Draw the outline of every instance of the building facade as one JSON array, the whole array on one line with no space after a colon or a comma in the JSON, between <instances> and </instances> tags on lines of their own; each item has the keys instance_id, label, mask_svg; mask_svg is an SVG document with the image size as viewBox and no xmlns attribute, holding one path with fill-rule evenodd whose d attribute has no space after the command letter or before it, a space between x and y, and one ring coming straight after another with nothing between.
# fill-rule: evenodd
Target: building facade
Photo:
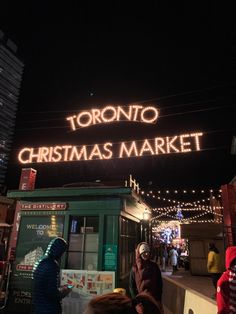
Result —
<instances>
[{"instance_id":1,"label":"building facade","mask_svg":"<svg viewBox=\"0 0 236 314\"><path fill-rule=\"evenodd\" d=\"M66 277L70 280L74 278L74 293L84 293L88 295L99 294L102 286L102 291L111 292L113 287L121 287L127 290L130 270L135 259L135 247L141 240L140 222L146 209L151 210L141 199L131 187L117 186L93 186L88 187L69 187L42 189L8 191L7 196L11 199L17 200L10 249L16 252L13 263L13 275L10 283L7 313L31 313L31 291L32 287L31 276L34 263L42 251L45 251L50 240L58 236L68 240L68 249L61 259L61 280ZM80 299L69 306L75 306ZM77 313L75 309L68 313Z\"/></svg>"},{"instance_id":2,"label":"building facade","mask_svg":"<svg viewBox=\"0 0 236 314\"><path fill-rule=\"evenodd\" d=\"M23 71L24 65L22 61L17 57L17 47L11 40L7 38L0 29L0 192L4 185L8 162L13 138L15 123L16 114L19 95Z\"/></svg>"}]
</instances>

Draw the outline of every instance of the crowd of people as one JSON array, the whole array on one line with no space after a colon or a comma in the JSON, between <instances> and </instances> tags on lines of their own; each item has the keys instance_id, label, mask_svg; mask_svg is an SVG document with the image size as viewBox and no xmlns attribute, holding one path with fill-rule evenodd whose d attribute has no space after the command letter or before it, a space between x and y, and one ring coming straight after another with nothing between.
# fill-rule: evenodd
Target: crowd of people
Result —
<instances>
[{"instance_id":1,"label":"crowd of people","mask_svg":"<svg viewBox=\"0 0 236 314\"><path fill-rule=\"evenodd\" d=\"M161 271L165 272L167 267L167 266L171 266L173 271L173 275L178 269L178 268L183 267L188 270L188 264L187 257L184 262L181 255L187 256L186 249L184 248L180 245L176 246L171 244L161 243L155 243L153 247L153 259L160 265L161 269Z\"/></svg>"},{"instance_id":2,"label":"crowd of people","mask_svg":"<svg viewBox=\"0 0 236 314\"><path fill-rule=\"evenodd\" d=\"M94 297L89 301L83 314L124 314L128 313L147 314L164 314L162 299L162 295L163 285L161 271L156 260L159 258L162 265L162 270L164 270L168 260L173 268L173 272L177 271L179 253L178 255L177 249L173 246L168 249L166 245L160 246L153 259L151 259L151 247L145 242L140 242L135 251L135 259L134 264L130 272L129 284L130 296L127 296L124 289L118 289L114 292ZM67 249L67 242L62 238L55 238L49 244L45 254L35 265L33 272L33 314L62 314L61 300L72 291L72 287L66 286L60 287L59 278L60 271L59 262L62 255ZM211 275L213 284L217 292L216 297L218 309L218 314L236 313L236 246L228 247L226 251L226 271L222 274L220 267L220 254L214 243L210 243L207 264L208 271Z\"/></svg>"}]
</instances>

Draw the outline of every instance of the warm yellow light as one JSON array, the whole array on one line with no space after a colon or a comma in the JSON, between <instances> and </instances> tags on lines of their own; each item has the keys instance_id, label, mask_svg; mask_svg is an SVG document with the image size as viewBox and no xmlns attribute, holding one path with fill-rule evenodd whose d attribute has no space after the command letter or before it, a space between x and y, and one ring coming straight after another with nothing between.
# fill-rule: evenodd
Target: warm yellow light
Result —
<instances>
[{"instance_id":1,"label":"warm yellow light","mask_svg":"<svg viewBox=\"0 0 236 314\"><path fill-rule=\"evenodd\" d=\"M68 121L71 128L74 132L77 129L103 123L108 123L122 121L126 120L129 121L133 121L133 122L137 121L145 123L155 123L159 115L159 110L152 106L144 107L140 105L132 105L124 107L118 106L117 107L108 105L102 109L95 108L90 110L80 112L78 115L74 115L66 117L67 122Z\"/></svg>"},{"instance_id":2,"label":"warm yellow light","mask_svg":"<svg viewBox=\"0 0 236 314\"><path fill-rule=\"evenodd\" d=\"M159 114L157 109L153 107L150 106L145 108L141 111L141 121L145 122L146 123L155 123L155 122L157 119ZM145 113L148 112L149 110L149 113L153 111L153 117L149 118L150 119L145 118Z\"/></svg>"},{"instance_id":3,"label":"warm yellow light","mask_svg":"<svg viewBox=\"0 0 236 314\"><path fill-rule=\"evenodd\" d=\"M33 163L64 162L72 161L91 160L99 160L115 158L123 158L149 156L161 154L169 154L179 152L186 152L181 149L181 135L172 137L159 137L152 139L147 139L135 141L115 143L118 148L118 156L113 153L113 143L108 142L103 144L98 144L77 146L69 145L56 146L32 148L26 147L21 150L18 155L18 159L22 164ZM199 150L195 146L194 142L189 142L193 147L191 145L191 150ZM188 138L192 138L190 134ZM175 141L175 145L174 147L173 141ZM202 134L201 132L196 134Z\"/></svg>"},{"instance_id":4,"label":"warm yellow light","mask_svg":"<svg viewBox=\"0 0 236 314\"><path fill-rule=\"evenodd\" d=\"M144 213L143 214L143 219L145 220L149 220L150 218L151 212L150 214L149 210L145 209Z\"/></svg>"},{"instance_id":5,"label":"warm yellow light","mask_svg":"<svg viewBox=\"0 0 236 314\"><path fill-rule=\"evenodd\" d=\"M147 139L145 139L140 151L139 156L144 156L142 155L146 152L151 152L148 154L154 155L154 152L152 147L150 143Z\"/></svg>"}]
</instances>

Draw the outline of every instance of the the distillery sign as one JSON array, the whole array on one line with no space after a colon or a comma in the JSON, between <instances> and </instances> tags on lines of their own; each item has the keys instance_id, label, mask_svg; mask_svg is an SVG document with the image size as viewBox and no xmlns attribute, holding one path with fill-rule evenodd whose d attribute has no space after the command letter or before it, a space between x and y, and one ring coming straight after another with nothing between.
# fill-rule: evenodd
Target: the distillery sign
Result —
<instances>
[{"instance_id":1,"label":"the distillery sign","mask_svg":"<svg viewBox=\"0 0 236 314\"><path fill-rule=\"evenodd\" d=\"M159 136L149 139L117 142L113 143L109 141L101 144L85 145L63 145L32 147L26 147L20 150L18 155L18 159L22 164L41 163L50 163L67 162L87 160L107 160L115 158L123 158L149 156L177 153L185 153L195 151L200 151L200 140L203 135L203 132L188 132L190 133L168 136ZM77 115L73 115L66 118L72 130L74 131L80 128L103 123L110 123L122 121L138 122L143 123L156 123L159 115L159 110L151 106L145 107L138 105L132 105L125 108L118 106L119 107L108 106L102 109L92 109L88 111L82 111Z\"/></svg>"},{"instance_id":2,"label":"the distillery sign","mask_svg":"<svg viewBox=\"0 0 236 314\"><path fill-rule=\"evenodd\" d=\"M23 203L23 201L20 205L20 209L23 210L65 210L67 207L67 203L56 203L52 202L48 203Z\"/></svg>"}]
</instances>

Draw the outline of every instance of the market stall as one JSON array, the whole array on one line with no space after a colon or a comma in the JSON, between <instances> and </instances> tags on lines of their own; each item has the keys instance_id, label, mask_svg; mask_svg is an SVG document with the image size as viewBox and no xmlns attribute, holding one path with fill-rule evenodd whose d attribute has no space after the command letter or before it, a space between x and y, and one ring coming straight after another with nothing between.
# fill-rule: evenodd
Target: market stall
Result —
<instances>
[{"instance_id":1,"label":"market stall","mask_svg":"<svg viewBox=\"0 0 236 314\"><path fill-rule=\"evenodd\" d=\"M19 224L19 232L15 229L13 233L13 238L17 239L15 244L16 248L15 260L13 264L13 273L11 281L9 308L9 313L28 313L31 306L31 278L33 265L44 252L51 238L58 236L64 237L68 242L68 250L61 260L61 266L64 275L67 270L71 273L85 271L87 276L92 272L99 272L99 276L104 279L106 272L111 272L110 283L107 289L98 289L99 285L103 285L103 279L100 284L96 281L95 290L81 290L79 294L99 294L105 291L112 291L114 287L125 287L134 257L135 245L140 241L140 223L147 205L142 202L140 197L131 187L117 186L97 186L83 187L71 187L44 189L38 189L30 191L9 191L8 196L17 200L15 223ZM11 250L14 250L14 240L11 244Z\"/></svg>"}]
</instances>

